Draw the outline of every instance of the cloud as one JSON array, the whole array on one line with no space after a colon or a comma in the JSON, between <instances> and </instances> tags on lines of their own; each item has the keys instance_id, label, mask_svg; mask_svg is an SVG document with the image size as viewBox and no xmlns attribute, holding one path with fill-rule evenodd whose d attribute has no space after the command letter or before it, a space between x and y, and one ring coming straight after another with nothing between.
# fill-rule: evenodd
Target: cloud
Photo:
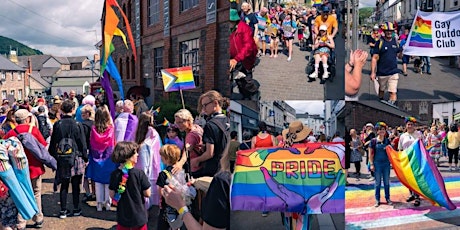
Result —
<instances>
[{"instance_id":1,"label":"cloud","mask_svg":"<svg viewBox=\"0 0 460 230\"><path fill-rule=\"evenodd\" d=\"M303 101L297 100L295 101L284 101L288 104L295 109L297 114L302 114L307 112L310 114L318 114L322 116L324 116L324 102L322 101L313 101L315 100L307 101Z\"/></svg>"},{"instance_id":2,"label":"cloud","mask_svg":"<svg viewBox=\"0 0 460 230\"><path fill-rule=\"evenodd\" d=\"M376 0L360 0L359 3L359 8L370 7L375 7L376 3Z\"/></svg>"},{"instance_id":3,"label":"cloud","mask_svg":"<svg viewBox=\"0 0 460 230\"><path fill-rule=\"evenodd\" d=\"M0 10L0 34L18 41L33 48L38 49L45 53L60 56L91 56L97 52L94 46L101 37L101 25L100 21L103 7L104 0L77 0L67 1L45 0L3 0Z\"/></svg>"}]
</instances>

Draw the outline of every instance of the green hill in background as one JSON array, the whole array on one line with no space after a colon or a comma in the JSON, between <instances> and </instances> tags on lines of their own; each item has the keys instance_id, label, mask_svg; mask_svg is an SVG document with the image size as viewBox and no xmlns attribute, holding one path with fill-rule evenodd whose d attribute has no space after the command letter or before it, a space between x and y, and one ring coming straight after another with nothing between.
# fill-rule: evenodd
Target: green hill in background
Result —
<instances>
[{"instance_id":1,"label":"green hill in background","mask_svg":"<svg viewBox=\"0 0 460 230\"><path fill-rule=\"evenodd\" d=\"M19 50L18 55L19 56L39 55L40 55L44 54L40 51L35 49L33 49L15 40L6 37L0 36L0 55L10 54L10 48L14 50Z\"/></svg>"}]
</instances>

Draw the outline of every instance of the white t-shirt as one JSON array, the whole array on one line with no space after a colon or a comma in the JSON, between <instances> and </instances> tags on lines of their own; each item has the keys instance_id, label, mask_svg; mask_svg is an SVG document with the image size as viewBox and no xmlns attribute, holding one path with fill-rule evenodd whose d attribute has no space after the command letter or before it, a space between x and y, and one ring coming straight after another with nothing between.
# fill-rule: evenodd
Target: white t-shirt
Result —
<instances>
[{"instance_id":1,"label":"white t-shirt","mask_svg":"<svg viewBox=\"0 0 460 230\"><path fill-rule=\"evenodd\" d=\"M308 136L307 140L309 144L310 143L315 143L317 141L315 137L313 136Z\"/></svg>"},{"instance_id":2,"label":"white t-shirt","mask_svg":"<svg viewBox=\"0 0 460 230\"><path fill-rule=\"evenodd\" d=\"M407 149L411 145L418 139L421 137L419 132L415 131L411 134L410 134L407 132L403 133L400 137L398 145L398 150L403 150Z\"/></svg>"},{"instance_id":3,"label":"white t-shirt","mask_svg":"<svg viewBox=\"0 0 460 230\"><path fill-rule=\"evenodd\" d=\"M344 142L346 141L342 138L340 137L336 137L331 141L334 142Z\"/></svg>"}]
</instances>

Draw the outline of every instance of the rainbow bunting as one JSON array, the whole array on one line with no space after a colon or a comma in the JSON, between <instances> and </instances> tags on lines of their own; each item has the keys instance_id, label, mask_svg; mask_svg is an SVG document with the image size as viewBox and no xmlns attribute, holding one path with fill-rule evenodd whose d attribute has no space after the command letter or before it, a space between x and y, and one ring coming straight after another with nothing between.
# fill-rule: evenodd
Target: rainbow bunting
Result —
<instances>
[{"instance_id":1,"label":"rainbow bunting","mask_svg":"<svg viewBox=\"0 0 460 230\"><path fill-rule=\"evenodd\" d=\"M434 205L444 207L449 210L457 209L450 199L446 191L444 181L440 173L420 139L412 144L409 148L403 151L395 151L391 146L387 146L386 151L395 172L402 184L423 197L429 201Z\"/></svg>"},{"instance_id":2,"label":"rainbow bunting","mask_svg":"<svg viewBox=\"0 0 460 230\"><path fill-rule=\"evenodd\" d=\"M169 122L165 117L164 120L162 124L164 126L168 126L171 124Z\"/></svg>"},{"instance_id":3,"label":"rainbow bunting","mask_svg":"<svg viewBox=\"0 0 460 230\"><path fill-rule=\"evenodd\" d=\"M190 89L194 89L195 87L194 78L193 74L192 67L188 66L184 67L166 69L161 69L162 76L165 92L169 92Z\"/></svg>"},{"instance_id":4,"label":"rainbow bunting","mask_svg":"<svg viewBox=\"0 0 460 230\"><path fill-rule=\"evenodd\" d=\"M113 78L117 84L120 92L121 99L124 100L124 93L121 76L111 56L112 52L116 49L112 41L114 36L120 36L123 40L124 44L128 47L125 33L117 27L120 21L114 8L118 8L118 13L123 17L132 51L133 53L134 60L136 60L136 49L134 45L134 41L130 25L128 19L119 5L116 0L105 0L102 16L102 52L101 50L102 57L100 61L101 69L101 78L100 80L106 94L110 110L113 118L115 114L115 106L113 97L112 90L109 77Z\"/></svg>"},{"instance_id":5,"label":"rainbow bunting","mask_svg":"<svg viewBox=\"0 0 460 230\"><path fill-rule=\"evenodd\" d=\"M231 206L233 210L262 211L271 211L294 212L304 214L335 213L344 213L345 183L345 177L342 171L344 160L344 146L339 144L330 144L310 143L294 146L290 148L266 148L247 150L238 152L231 188Z\"/></svg>"}]
</instances>

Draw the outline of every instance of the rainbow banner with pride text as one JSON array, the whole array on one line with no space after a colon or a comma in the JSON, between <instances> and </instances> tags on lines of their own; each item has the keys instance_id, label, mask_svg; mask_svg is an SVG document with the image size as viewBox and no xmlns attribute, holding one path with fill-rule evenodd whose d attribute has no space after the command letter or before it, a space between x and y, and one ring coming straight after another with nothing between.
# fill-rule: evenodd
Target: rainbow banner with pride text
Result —
<instances>
[{"instance_id":1,"label":"rainbow banner with pride text","mask_svg":"<svg viewBox=\"0 0 460 230\"><path fill-rule=\"evenodd\" d=\"M231 188L231 210L292 212L304 214L337 213L343 213L345 209L345 176L343 172L345 162L344 145L339 143L310 143L295 145L291 148L265 148L239 151L237 157Z\"/></svg>"},{"instance_id":2,"label":"rainbow banner with pride text","mask_svg":"<svg viewBox=\"0 0 460 230\"><path fill-rule=\"evenodd\" d=\"M460 11L448 12L428 12L418 11L415 17L406 43L402 54L414 56L455 56L460 55Z\"/></svg>"},{"instance_id":3,"label":"rainbow banner with pride text","mask_svg":"<svg viewBox=\"0 0 460 230\"><path fill-rule=\"evenodd\" d=\"M395 151L391 146L387 146L386 151L395 172L400 182L410 189L426 199L436 206L441 206L449 210L453 210L457 208L452 202L449 197L446 190L444 180L439 171L420 139L412 144L409 148L403 151Z\"/></svg>"}]
</instances>

